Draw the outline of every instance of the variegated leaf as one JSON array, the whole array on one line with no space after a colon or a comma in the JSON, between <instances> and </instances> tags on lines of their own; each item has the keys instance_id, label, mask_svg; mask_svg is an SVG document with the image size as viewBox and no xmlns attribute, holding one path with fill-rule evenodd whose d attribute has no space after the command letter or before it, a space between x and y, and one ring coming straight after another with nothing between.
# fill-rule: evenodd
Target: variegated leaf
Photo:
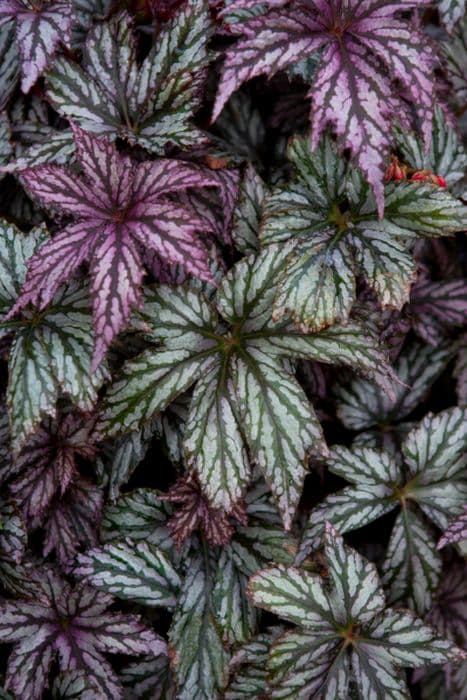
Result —
<instances>
[{"instance_id":1,"label":"variegated leaf","mask_svg":"<svg viewBox=\"0 0 467 700\"><path fill-rule=\"evenodd\" d=\"M248 164L240 188L238 201L234 213L232 232L232 238L237 249L242 253L246 255L256 253L259 247L258 237L262 203L266 193L266 186L262 179L251 164Z\"/></svg>"},{"instance_id":2,"label":"variegated leaf","mask_svg":"<svg viewBox=\"0 0 467 700\"><path fill-rule=\"evenodd\" d=\"M312 100L312 147L316 148L320 136L329 124L335 129L341 149L347 147L373 188L381 218L384 210L384 193L383 180L386 160L392 142L391 125L394 115L402 115L405 122L409 121L406 108L391 79L396 76L406 90L404 96L410 98L423 125L424 136L428 140L433 112L431 73L437 62L433 48L415 27L395 16L400 6L392 3L383 7L375 1L363 5L353 2L343 5L330 0L314 0L309 3L298 3L293 7L269 6L266 14L258 14L255 9L250 19L230 25L244 37L227 50L213 115L216 119L229 98L245 81L262 74L271 75L305 58L312 57L322 48L319 65L309 95ZM420 3L414 2L404 6L409 9ZM247 5L247 19L252 8Z\"/></svg>"},{"instance_id":3,"label":"variegated leaf","mask_svg":"<svg viewBox=\"0 0 467 700\"><path fill-rule=\"evenodd\" d=\"M261 700L267 690L267 667L268 655L273 641L281 633L282 629L278 627L259 635L242 645L230 660L230 681L225 693L225 700Z\"/></svg>"},{"instance_id":4,"label":"variegated leaf","mask_svg":"<svg viewBox=\"0 0 467 700\"><path fill-rule=\"evenodd\" d=\"M72 215L75 220L37 251L29 265L26 281L11 316L31 302L42 309L51 301L60 284L70 279L83 262L89 261L93 296L93 318L95 330L93 369L97 369L114 337L127 326L133 308L142 306L143 252L148 249L162 256L165 262L181 264L190 274L199 275L204 281L213 281L204 244L196 238L196 232L207 228L206 222L182 201L168 198L167 194L180 192L198 185L220 187L219 177L195 165L167 159L134 163L126 156L121 154L107 138L97 138L73 126L77 157L83 173L80 177L69 169L54 165L44 165L22 171L22 179L30 193L54 213Z\"/></svg>"},{"instance_id":5,"label":"variegated leaf","mask_svg":"<svg viewBox=\"0 0 467 700\"><path fill-rule=\"evenodd\" d=\"M212 593L214 606L217 612L217 619L224 639L230 644L237 644L247 641L256 629L257 621L257 612L245 593L247 578L242 571L238 569L228 550L220 553L217 572Z\"/></svg>"},{"instance_id":6,"label":"variegated leaf","mask_svg":"<svg viewBox=\"0 0 467 700\"><path fill-rule=\"evenodd\" d=\"M12 94L16 87L19 74L20 59L14 36L14 27L10 22L0 27L0 110L5 109Z\"/></svg>"},{"instance_id":7,"label":"variegated leaf","mask_svg":"<svg viewBox=\"0 0 467 700\"><path fill-rule=\"evenodd\" d=\"M391 487L380 483L345 488L328 496L312 510L305 527L297 556L296 563L301 564L310 551L320 548L322 541L325 521L329 521L343 533L365 526L394 509L397 504L393 501Z\"/></svg>"},{"instance_id":8,"label":"variegated leaf","mask_svg":"<svg viewBox=\"0 0 467 700\"><path fill-rule=\"evenodd\" d=\"M52 694L53 700L95 700L99 691L96 686L83 670L79 670L65 672L56 677L52 689Z\"/></svg>"},{"instance_id":9,"label":"variegated leaf","mask_svg":"<svg viewBox=\"0 0 467 700\"><path fill-rule=\"evenodd\" d=\"M153 48L139 67L137 60L137 50L130 17L125 12L115 16L108 22L95 24L87 35L83 67L66 58L59 58L47 76L48 96L55 108L63 115L74 120L87 130L99 134L113 134L161 155L168 143L183 147L198 145L203 138L202 132L193 125L192 118L199 104L199 93L203 82L200 72L207 64L207 43L212 30L206 4L190 0L161 31Z\"/></svg>"},{"instance_id":10,"label":"variegated leaf","mask_svg":"<svg viewBox=\"0 0 467 700\"><path fill-rule=\"evenodd\" d=\"M121 670L119 676L125 691L125 700L141 700L143 697L151 700L176 700L176 688L173 676L170 671L169 663L167 658L163 656L154 658L149 656L145 659L129 664Z\"/></svg>"},{"instance_id":11,"label":"variegated leaf","mask_svg":"<svg viewBox=\"0 0 467 700\"><path fill-rule=\"evenodd\" d=\"M464 60L467 44L467 21L464 17L457 25L448 41L443 44L443 50L445 57L448 77L454 89L455 99L462 105L467 97L467 82L464 67Z\"/></svg>"},{"instance_id":12,"label":"variegated leaf","mask_svg":"<svg viewBox=\"0 0 467 700\"><path fill-rule=\"evenodd\" d=\"M103 497L102 490L83 478L76 478L63 496L52 503L47 517L40 516L33 521L32 526L42 525L45 531L43 550L45 556L55 551L57 558L62 565L67 565L74 559L80 546L89 547L97 544L97 533L102 515Z\"/></svg>"},{"instance_id":13,"label":"variegated leaf","mask_svg":"<svg viewBox=\"0 0 467 700\"><path fill-rule=\"evenodd\" d=\"M226 377L226 363L217 363L209 371L205 371L196 384L191 403L184 444L187 463L197 474L207 496L214 506L229 512L242 497L250 480L250 466L242 435L243 428L237 405L237 398L232 380Z\"/></svg>"},{"instance_id":14,"label":"variegated leaf","mask_svg":"<svg viewBox=\"0 0 467 700\"><path fill-rule=\"evenodd\" d=\"M0 502L0 558L19 564L24 556L27 544L27 534L25 525L20 512L13 503L5 502Z\"/></svg>"},{"instance_id":15,"label":"variegated leaf","mask_svg":"<svg viewBox=\"0 0 467 700\"><path fill-rule=\"evenodd\" d=\"M455 544L467 540L467 504L464 507L463 513L451 521L447 529L446 529L438 543L438 548L442 548L448 544Z\"/></svg>"},{"instance_id":16,"label":"variegated leaf","mask_svg":"<svg viewBox=\"0 0 467 700\"><path fill-rule=\"evenodd\" d=\"M402 154L404 161L417 170L429 170L444 177L449 187L457 192L456 184L463 178L467 162L467 155L460 139L455 129L447 123L447 119L441 108L437 107L435 111L433 125L432 138L428 152L422 140L416 133L399 128L396 129L397 144Z\"/></svg>"},{"instance_id":17,"label":"variegated leaf","mask_svg":"<svg viewBox=\"0 0 467 700\"><path fill-rule=\"evenodd\" d=\"M292 564L296 545L295 538L291 535L284 534L277 509L263 483L259 482L246 494L248 523L238 524L230 542L221 550L213 593L218 619L224 634L231 644L246 642L256 629L258 615L245 592L248 577L257 572L261 567L271 563Z\"/></svg>"},{"instance_id":18,"label":"variegated leaf","mask_svg":"<svg viewBox=\"0 0 467 700\"><path fill-rule=\"evenodd\" d=\"M375 566L345 545L332 526L327 524L325 538L325 551L328 568L329 583L327 587L318 576L293 568L276 568L262 571L250 579L249 589L255 603L300 626L300 631L290 630L272 644L268 663L270 691L268 695L273 698L324 698L331 700L347 696L350 687L356 686L358 698L406 697L409 693L400 666L414 667L463 659L467 655L449 640L438 637L435 630L407 611L385 609L385 600Z\"/></svg>"},{"instance_id":19,"label":"variegated leaf","mask_svg":"<svg viewBox=\"0 0 467 700\"><path fill-rule=\"evenodd\" d=\"M270 484L286 529L291 529L293 516L299 501L307 469L308 453L312 450L325 453L326 448L320 424L304 392L280 362L268 357L267 349L249 347L249 358L237 357L233 366L234 382L241 421L251 453Z\"/></svg>"},{"instance_id":20,"label":"variegated leaf","mask_svg":"<svg viewBox=\"0 0 467 700\"><path fill-rule=\"evenodd\" d=\"M14 333L9 358L10 373L7 391L14 449L18 451L28 436L46 415L55 416L56 402L60 392L68 395L77 406L84 410L91 409L97 397L97 392L106 377L106 371L103 367L94 374L90 372L91 328L87 295L86 290L73 286L58 292L45 312L41 314L26 309L18 321L4 322L4 328ZM27 261L46 240L46 229L35 229L28 235L23 234L12 225L4 223L1 227L0 256L1 279L0 286L0 308L3 316L10 311L15 302L25 278Z\"/></svg>"},{"instance_id":21,"label":"variegated leaf","mask_svg":"<svg viewBox=\"0 0 467 700\"><path fill-rule=\"evenodd\" d=\"M151 423L139 430L134 431L116 440L115 444L115 448L111 457L109 484L109 496L111 500L117 499L120 494L121 487L126 484L139 463L143 460L153 438L155 433L155 425Z\"/></svg>"},{"instance_id":22,"label":"variegated leaf","mask_svg":"<svg viewBox=\"0 0 467 700\"><path fill-rule=\"evenodd\" d=\"M103 416L105 432L110 435L137 429L152 419L155 414L162 410L175 398L186 390L213 365L213 359L210 351L215 347L211 340L199 338L198 346L178 350L167 350L156 353L149 351L126 365L121 379L112 386L106 398L106 410Z\"/></svg>"},{"instance_id":23,"label":"variegated leaf","mask_svg":"<svg viewBox=\"0 0 467 700\"><path fill-rule=\"evenodd\" d=\"M349 383L335 387L337 399L337 412L340 419L346 427L352 430L360 430L397 422L408 416L427 394L434 381L438 378L452 358L455 348L447 341L436 348L414 343L400 355L395 365L395 370L398 380L393 383L394 398L390 397L387 393L365 379L355 378Z\"/></svg>"},{"instance_id":24,"label":"variegated leaf","mask_svg":"<svg viewBox=\"0 0 467 700\"><path fill-rule=\"evenodd\" d=\"M310 404L286 363L288 356L356 366L387 388L387 378L391 373L382 354L377 351L372 338L364 334L360 326L336 327L316 335L306 335L287 324L273 322L270 313L277 277L287 253L275 245L257 257L241 261L225 276L214 299L220 318L205 298L191 289L160 287L147 295L147 304L141 315L146 324L148 339L163 345L155 352L149 351L124 366L122 379L111 387L105 403L102 430L110 434L134 429L148 422L174 398L196 382L185 429L184 448L189 466L197 473L201 486L214 508L232 509L244 492L249 479L249 468L245 448L265 474L278 503L285 525L289 529L300 496L310 450L325 451L321 429Z\"/></svg>"},{"instance_id":25,"label":"variegated leaf","mask_svg":"<svg viewBox=\"0 0 467 700\"><path fill-rule=\"evenodd\" d=\"M177 681L178 689L177 697L181 700L188 700L215 697L227 683L228 656L219 632L211 595L215 571L212 558L208 552L203 556L202 552L196 549L192 553L187 567L187 571L169 633L169 644L172 651L172 667Z\"/></svg>"},{"instance_id":26,"label":"variegated leaf","mask_svg":"<svg viewBox=\"0 0 467 700\"><path fill-rule=\"evenodd\" d=\"M411 254L412 240L417 236L435 237L464 230L467 220L467 209L446 191L418 183L389 183L385 188L386 204L384 219L379 219L373 194L357 172L345 173L345 168L330 140L322 140L316 154L309 154L306 138L295 138L289 148L289 158L296 168L296 179L286 186L275 190L265 200L260 236L263 244L283 243L288 245L289 255L280 277L277 295L274 302L274 318L290 316L299 327L315 331L348 318L356 296L356 276L361 274L377 295L382 306L400 309L409 299L410 287L416 276L416 266Z\"/></svg>"},{"instance_id":27,"label":"variegated leaf","mask_svg":"<svg viewBox=\"0 0 467 700\"><path fill-rule=\"evenodd\" d=\"M467 480L465 476L467 436L467 409L455 408L442 411L438 415L428 414L419 425L407 437L402 447L405 460L408 466L410 476L417 479L411 493L429 517L433 518L437 525L444 529L447 525L447 518L442 516L443 511L447 514L451 509L451 516L455 514L454 507L460 514L465 498L464 494L467 487ZM434 487L445 482L450 489L444 496L451 500L444 501L442 492L430 492L430 486Z\"/></svg>"},{"instance_id":28,"label":"variegated leaf","mask_svg":"<svg viewBox=\"0 0 467 700\"><path fill-rule=\"evenodd\" d=\"M466 13L466 5L465 0L439 0L438 5L438 9L443 23L449 32L452 32L454 26L458 21Z\"/></svg>"},{"instance_id":29,"label":"variegated leaf","mask_svg":"<svg viewBox=\"0 0 467 700\"><path fill-rule=\"evenodd\" d=\"M165 554L152 545L144 542L134 543L130 541L106 545L101 548L90 549L86 553L78 555L75 574L99 589L113 594L118 597L139 603L143 605L174 608L180 584L180 578Z\"/></svg>"},{"instance_id":30,"label":"variegated leaf","mask_svg":"<svg viewBox=\"0 0 467 700\"><path fill-rule=\"evenodd\" d=\"M113 504L108 504L104 511L101 532L101 537L104 542L114 543L128 538L136 542L145 542L169 554L173 546L167 525L167 521L172 514L172 508L166 500L162 500L157 492L149 489L139 489L123 495Z\"/></svg>"},{"instance_id":31,"label":"variegated leaf","mask_svg":"<svg viewBox=\"0 0 467 700\"><path fill-rule=\"evenodd\" d=\"M412 327L416 334L426 342L434 346L439 345L448 329L463 326L467 323L467 283L464 279L443 280L434 282L428 280L420 282L414 286L406 312L412 319Z\"/></svg>"},{"instance_id":32,"label":"variegated leaf","mask_svg":"<svg viewBox=\"0 0 467 700\"><path fill-rule=\"evenodd\" d=\"M107 370L103 365L93 373L91 369L92 341L92 325L87 290L72 285L58 292L45 312L36 315L29 311L24 311L21 323L11 322L12 327L17 329L9 357L10 374L7 393L12 431L12 442L15 451L19 451L25 442L27 437L38 425L43 418L56 415L56 402L60 394L66 394L75 405L83 411L91 410L97 399L97 393L107 376Z\"/></svg>"},{"instance_id":33,"label":"variegated leaf","mask_svg":"<svg viewBox=\"0 0 467 700\"><path fill-rule=\"evenodd\" d=\"M69 43L72 23L75 19L74 9L71 0L53 0L45 5L25 3L20 0L4 0L0 9L0 26L13 19L16 23L16 37L21 56L22 79L21 86L23 92L27 93L41 75L51 63L60 42Z\"/></svg>"},{"instance_id":34,"label":"variegated leaf","mask_svg":"<svg viewBox=\"0 0 467 700\"><path fill-rule=\"evenodd\" d=\"M115 698L119 700L123 697L122 688L115 673L105 657L105 653L121 653L136 655L151 653L157 655L166 653L166 644L151 630L144 626L136 616L105 612L113 597L81 585L73 589L51 572L43 571L41 583L41 594L30 600L9 601L2 603L2 620L0 626L0 640L15 643L9 658L6 677L8 683L19 700L40 700L48 683L48 672L53 660L58 657L60 671L82 670L96 687L103 698Z\"/></svg>"},{"instance_id":35,"label":"variegated leaf","mask_svg":"<svg viewBox=\"0 0 467 700\"><path fill-rule=\"evenodd\" d=\"M406 507L398 516L393 528L383 564L383 581L388 591L389 603L409 603L411 608L422 616L430 609L433 594L439 584L442 565L431 528L427 527L417 514Z\"/></svg>"}]
</instances>

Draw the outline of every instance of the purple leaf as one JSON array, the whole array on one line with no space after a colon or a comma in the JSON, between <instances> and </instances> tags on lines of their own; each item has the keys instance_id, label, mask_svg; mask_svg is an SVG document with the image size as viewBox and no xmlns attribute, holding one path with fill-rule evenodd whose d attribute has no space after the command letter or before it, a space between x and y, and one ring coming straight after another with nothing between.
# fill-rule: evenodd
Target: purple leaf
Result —
<instances>
[{"instance_id":1,"label":"purple leaf","mask_svg":"<svg viewBox=\"0 0 467 700\"><path fill-rule=\"evenodd\" d=\"M267 16L256 18L242 24L241 31L248 38L236 44L227 54L221 77L220 89L216 99L213 114L213 120L217 119L228 99L245 81L265 73L271 75L299 60L305 55L310 55L326 44L329 40L322 27L306 9L298 7L297 9L270 12Z\"/></svg>"},{"instance_id":2,"label":"purple leaf","mask_svg":"<svg viewBox=\"0 0 467 700\"><path fill-rule=\"evenodd\" d=\"M411 294L410 302L406 311L411 318L414 331L426 342L435 345L439 344L443 334L443 329L452 327L461 326L467 323L467 281L463 279L454 279L447 281L439 281L423 280L414 285Z\"/></svg>"},{"instance_id":3,"label":"purple leaf","mask_svg":"<svg viewBox=\"0 0 467 700\"><path fill-rule=\"evenodd\" d=\"M423 341L437 348L441 344L450 328L464 326L467 321L467 283L463 278L435 281L427 279L422 276L411 289L409 302L405 305L401 313L394 313L389 316L389 322L383 332L382 338L391 347L394 357L398 355L405 337L411 328Z\"/></svg>"},{"instance_id":4,"label":"purple leaf","mask_svg":"<svg viewBox=\"0 0 467 700\"><path fill-rule=\"evenodd\" d=\"M237 504L231 512L227 513L210 505L208 500L203 494L196 480L191 474L180 478L163 499L180 505L173 516L168 520L168 526L178 548L181 548L186 539L196 530L201 530L209 543L213 546L223 546L229 543L235 531L231 519L233 518L243 525L247 525L247 518L245 508L242 503Z\"/></svg>"},{"instance_id":5,"label":"purple leaf","mask_svg":"<svg viewBox=\"0 0 467 700\"><path fill-rule=\"evenodd\" d=\"M97 532L100 525L103 503L103 491L86 480L80 478L75 480L62 498L57 498L52 504L44 526L45 534L43 549L43 553L46 557L50 552L55 551L59 561L63 566L73 560L81 544L86 548L97 544ZM41 518L33 522L33 527L41 524Z\"/></svg>"},{"instance_id":6,"label":"purple leaf","mask_svg":"<svg viewBox=\"0 0 467 700\"><path fill-rule=\"evenodd\" d=\"M438 543L438 550L449 544L455 544L467 540L467 504L464 507L463 513L451 521L451 522Z\"/></svg>"},{"instance_id":7,"label":"purple leaf","mask_svg":"<svg viewBox=\"0 0 467 700\"><path fill-rule=\"evenodd\" d=\"M70 0L53 0L49 3L35 2L23 2L23 0L3 0L0 7L0 26L11 20L16 20L16 37L20 51L22 63L22 77L21 88L24 93L28 92L40 76L51 63L60 42L67 44L70 40L72 23L77 20Z\"/></svg>"},{"instance_id":8,"label":"purple leaf","mask_svg":"<svg viewBox=\"0 0 467 700\"><path fill-rule=\"evenodd\" d=\"M86 459L93 459L97 454L91 437L92 423L76 416L70 415L56 421L48 418L31 437L13 465L17 476L10 484L10 491L20 506L27 521L31 522L38 517L44 516L54 497L64 495L73 480L77 475L76 459L78 455Z\"/></svg>"},{"instance_id":9,"label":"purple leaf","mask_svg":"<svg viewBox=\"0 0 467 700\"><path fill-rule=\"evenodd\" d=\"M448 561L445 570L446 575L442 579L441 583L436 593L434 603L427 617L427 621L435 627L442 636L467 644L467 563L461 559Z\"/></svg>"},{"instance_id":10,"label":"purple leaf","mask_svg":"<svg viewBox=\"0 0 467 700\"><path fill-rule=\"evenodd\" d=\"M73 589L61 579L45 570L42 583L43 595L31 600L5 601L0 604L0 641L15 643L8 661L6 676L6 686L12 689L19 700L40 700L45 689L48 685L48 674L52 661L58 656L60 671L83 670L99 689L99 697L120 700L123 691L115 673L102 653L123 653L129 655L151 654L157 655L166 653L166 645L154 632L140 622L137 616L105 612L114 599L109 595L95 590L85 585L79 585Z\"/></svg>"},{"instance_id":11,"label":"purple leaf","mask_svg":"<svg viewBox=\"0 0 467 700\"><path fill-rule=\"evenodd\" d=\"M308 0L284 9L272 9L266 14L232 26L246 37L227 51L218 93L214 108L213 119L217 118L228 99L245 81L263 74L272 75L323 49L320 64L308 96L312 99L311 121L312 125L312 149L317 147L321 133L331 124L337 134L341 148L349 148L353 157L373 188L381 218L384 210L383 177L392 139L391 128L393 120L407 122L407 110L400 91L395 91L394 80L398 81L404 92L403 99L410 99L422 124L422 131L426 141L430 138L433 113L433 70L437 62L430 42L414 27L394 16L396 12L427 4L427 0L382 3L378 0L340 2L340 0ZM251 3L238 2L234 7L250 9Z\"/></svg>"},{"instance_id":12,"label":"purple leaf","mask_svg":"<svg viewBox=\"0 0 467 700\"><path fill-rule=\"evenodd\" d=\"M198 238L198 232L213 233L206 217L198 216L193 209L177 199L175 194L191 188L214 187L221 190L226 218L231 217L234 183L228 193L219 176L192 164L174 160L148 161L138 164L119 154L115 146L106 138L98 138L73 127L78 159L84 173L80 177L60 166L41 166L23 171L22 178L29 192L51 210L72 215L76 220L43 246L30 262L27 278L18 301L10 313L10 317L30 303L44 309L61 283L68 280L83 262L89 261L94 297L93 309L95 333L93 368L97 367L115 336L127 325L132 309L140 305L143 273L143 255L148 249L160 255L164 261L181 265L190 273L204 280L214 281L208 265L205 244Z\"/></svg>"},{"instance_id":13,"label":"purple leaf","mask_svg":"<svg viewBox=\"0 0 467 700\"><path fill-rule=\"evenodd\" d=\"M27 534L23 520L20 513L14 504L8 503L0 502L0 559L5 559L13 562L18 565L23 558L26 549L27 541Z\"/></svg>"}]
</instances>

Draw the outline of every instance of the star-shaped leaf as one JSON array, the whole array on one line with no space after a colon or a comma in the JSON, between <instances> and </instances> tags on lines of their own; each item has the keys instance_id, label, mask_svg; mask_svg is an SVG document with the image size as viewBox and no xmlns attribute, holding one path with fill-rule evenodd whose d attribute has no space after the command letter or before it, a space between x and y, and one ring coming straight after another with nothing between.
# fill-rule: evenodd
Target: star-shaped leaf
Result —
<instances>
[{"instance_id":1,"label":"star-shaped leaf","mask_svg":"<svg viewBox=\"0 0 467 700\"><path fill-rule=\"evenodd\" d=\"M386 187L386 202L384 218L379 220L375 198L357 171L346 171L344 160L339 157L331 141L327 139L322 141L316 153L310 154L307 138L297 137L290 143L288 155L296 170L296 177L288 185L275 189L265 201L259 237L263 245L279 243L289 246L290 256L281 277L274 307L275 316L291 315L297 325L312 329L318 329L346 319L356 299L356 277L361 275L375 293L382 307L400 309L409 300L410 288L416 277L416 266L411 252L416 237L437 237L464 230L467 222L467 208L445 190L423 183L389 183Z\"/></svg>"},{"instance_id":2,"label":"star-shaped leaf","mask_svg":"<svg viewBox=\"0 0 467 700\"><path fill-rule=\"evenodd\" d=\"M47 76L47 95L55 108L63 115L75 121L88 131L98 134L110 134L124 138L131 143L136 143L154 153L164 154L164 147L169 144L185 147L198 145L207 138L192 123L193 116L200 104L199 98L203 82L203 69L208 65L207 44L212 30L206 3L189 0L161 30L153 47L140 66L137 60L137 45L132 30L132 21L128 14L122 13L111 18L108 22L94 24L87 35L82 66L64 57L59 58Z\"/></svg>"},{"instance_id":3,"label":"star-shaped leaf","mask_svg":"<svg viewBox=\"0 0 467 700\"><path fill-rule=\"evenodd\" d=\"M359 443L375 447L383 447L389 451L398 446L397 440L402 438L410 427L404 420L427 396L433 383L437 380L454 356L456 349L452 342L445 341L436 347L431 347L415 342L405 348L396 361L394 368L397 378L393 386L394 396L390 396L372 383L364 379L357 377L347 383L335 385L334 391L336 399L337 415L346 428L355 431L361 431L357 437ZM385 430L390 425L392 430Z\"/></svg>"},{"instance_id":4,"label":"star-shaped leaf","mask_svg":"<svg viewBox=\"0 0 467 700\"><path fill-rule=\"evenodd\" d=\"M141 304L141 289L144 272L143 253L149 249L155 251L167 262L180 264L189 272L206 280L213 279L208 266L206 249L197 236L197 232L206 230L206 222L189 207L166 196L193 187L218 185L218 179L195 165L174 160L145 161L137 165L121 154L106 138L97 138L75 128L75 144L83 175L79 176L60 166L48 165L22 171L22 178L29 192L52 211L73 216L74 220L36 253L29 263L26 282L11 315L30 303L44 309L63 282L69 279L84 261L89 261L93 296L94 344L93 367L97 367L115 336L126 326L133 308Z\"/></svg>"},{"instance_id":5,"label":"star-shaped leaf","mask_svg":"<svg viewBox=\"0 0 467 700\"><path fill-rule=\"evenodd\" d=\"M432 72L437 59L430 44L420 31L394 14L401 9L400 4L375 0L363 4L355 0L345 3L334 0L307 0L282 9L271 8L268 13L233 25L244 37L227 51L214 110L214 118L218 116L229 97L245 81L262 74L271 75L321 51L321 60L309 94L311 99L312 145L316 149L321 132L331 123L342 148L348 148L374 190L379 214L383 214L384 204L383 177L391 143L391 123L395 115L405 117L406 111L400 92L394 89L393 79L398 78L421 119L425 138L429 138L433 113L433 92ZM428 0L412 0L404 3L404 10L426 4ZM235 10L250 9L251 2L235 3Z\"/></svg>"},{"instance_id":6,"label":"star-shaped leaf","mask_svg":"<svg viewBox=\"0 0 467 700\"><path fill-rule=\"evenodd\" d=\"M154 632L141 623L137 616L106 612L113 599L107 594L94 590L87 586L79 585L74 589L55 575L45 572L42 583L42 594L33 600L5 601L1 602L0 641L15 644L9 657L6 675L7 687L12 688L18 700L40 700L48 683L48 674L53 661L56 657L61 671L79 669L84 671L98 688L102 698L121 699L123 695L122 688L115 673L105 657L104 653L122 653L132 655L165 653L166 645Z\"/></svg>"},{"instance_id":7,"label":"star-shaped leaf","mask_svg":"<svg viewBox=\"0 0 467 700\"><path fill-rule=\"evenodd\" d=\"M344 544L342 538L328 522L325 537L325 556L328 568L327 580L297 568L275 567L260 572L250 579L249 592L255 604L298 626L298 630L288 631L273 644L269 654L268 667L271 698L342 698L347 697L351 683L357 696L363 700L370 697L404 698L409 692L399 667L418 667L430 664L440 664L465 658L466 654L449 640L439 637L434 629L406 610L387 608L376 567Z\"/></svg>"},{"instance_id":8,"label":"star-shaped leaf","mask_svg":"<svg viewBox=\"0 0 467 700\"><path fill-rule=\"evenodd\" d=\"M387 386L387 367L383 356L375 348L372 340L358 324L338 326L314 335L302 333L286 322L276 323L270 319L270 306L275 293L275 284L286 254L282 248L271 247L262 255L238 263L224 279L215 298L216 308L198 292L185 288L160 287L149 293L143 316L152 339L162 345L158 350L149 350L125 366L120 380L111 387L105 402L102 429L110 435L132 430L146 423L180 394L196 383L186 423L184 445L188 466L197 473L200 484L213 506L230 511L241 498L250 479L250 465L246 449L265 475L278 503L286 528L290 527L305 475L309 451L325 451L321 427L305 394L284 363L286 357L304 358L353 366Z\"/></svg>"},{"instance_id":9,"label":"star-shaped leaf","mask_svg":"<svg viewBox=\"0 0 467 700\"><path fill-rule=\"evenodd\" d=\"M332 448L328 466L332 472L349 481L352 485L327 497L311 512L300 548L298 559L302 561L306 553L320 546L325 520L332 521L343 533L366 525L399 506L401 510L394 524L383 566L383 581L389 590L391 602L406 601L421 615L428 611L433 593L439 584L441 569L441 561L432 528L426 524L426 519L443 532L454 514L461 514L467 493L467 480L465 476L467 436L467 413L462 408L447 409L438 415L430 414L410 432L402 445L404 465L397 461L391 454L371 448L357 446L351 449L340 446Z\"/></svg>"},{"instance_id":10,"label":"star-shaped leaf","mask_svg":"<svg viewBox=\"0 0 467 700\"><path fill-rule=\"evenodd\" d=\"M179 684L179 692L185 697L192 688L202 687L207 696L225 683L227 670L226 643L236 644L247 641L257 629L257 613L246 595L247 577L273 561L291 565L296 548L296 539L290 535L284 535L280 518L266 486L259 479L246 497L244 522L231 530L229 542L220 547L208 544L202 527L187 540L181 551L167 535L174 516L166 510L165 497L145 489L123 497L104 514L103 539L113 542L101 548L94 548L79 556L76 574L100 589L113 592L119 597L151 606L165 606L175 610L174 622L169 635L176 650L173 660L173 668ZM184 511L185 505L174 503L175 513ZM209 640L212 645L212 654L207 654Z\"/></svg>"}]
</instances>

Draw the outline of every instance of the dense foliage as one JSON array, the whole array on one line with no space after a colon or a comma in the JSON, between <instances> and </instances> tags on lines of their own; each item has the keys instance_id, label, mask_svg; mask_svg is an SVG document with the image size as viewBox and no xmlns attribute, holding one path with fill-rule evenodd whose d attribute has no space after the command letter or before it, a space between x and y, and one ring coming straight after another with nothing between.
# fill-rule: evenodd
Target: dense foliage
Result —
<instances>
[{"instance_id":1,"label":"dense foliage","mask_svg":"<svg viewBox=\"0 0 467 700\"><path fill-rule=\"evenodd\" d=\"M467 700L467 151L467 13L462 0L0 0L0 601L0 697L9 700L266 700Z\"/></svg>"}]
</instances>

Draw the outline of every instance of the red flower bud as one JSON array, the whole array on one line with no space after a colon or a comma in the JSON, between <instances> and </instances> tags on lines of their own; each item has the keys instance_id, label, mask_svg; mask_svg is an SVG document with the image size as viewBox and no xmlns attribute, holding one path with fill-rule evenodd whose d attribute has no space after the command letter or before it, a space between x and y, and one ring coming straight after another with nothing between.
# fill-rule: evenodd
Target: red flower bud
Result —
<instances>
[{"instance_id":1,"label":"red flower bud","mask_svg":"<svg viewBox=\"0 0 467 700\"><path fill-rule=\"evenodd\" d=\"M437 185L442 188L446 188L447 187L447 183L444 177L439 175L434 175L434 180Z\"/></svg>"},{"instance_id":2,"label":"red flower bud","mask_svg":"<svg viewBox=\"0 0 467 700\"><path fill-rule=\"evenodd\" d=\"M418 171L413 174L410 179L411 181L415 181L426 182L430 180L430 174L425 171Z\"/></svg>"},{"instance_id":3,"label":"red flower bud","mask_svg":"<svg viewBox=\"0 0 467 700\"><path fill-rule=\"evenodd\" d=\"M386 170L385 179L387 181L393 180L397 181L406 180L406 168L399 163L396 157L392 156L392 161Z\"/></svg>"},{"instance_id":4,"label":"red flower bud","mask_svg":"<svg viewBox=\"0 0 467 700\"><path fill-rule=\"evenodd\" d=\"M445 178L442 176L433 174L431 171L427 170L416 171L411 177L410 180L412 181L429 182L442 188L446 188L447 184Z\"/></svg>"}]
</instances>

